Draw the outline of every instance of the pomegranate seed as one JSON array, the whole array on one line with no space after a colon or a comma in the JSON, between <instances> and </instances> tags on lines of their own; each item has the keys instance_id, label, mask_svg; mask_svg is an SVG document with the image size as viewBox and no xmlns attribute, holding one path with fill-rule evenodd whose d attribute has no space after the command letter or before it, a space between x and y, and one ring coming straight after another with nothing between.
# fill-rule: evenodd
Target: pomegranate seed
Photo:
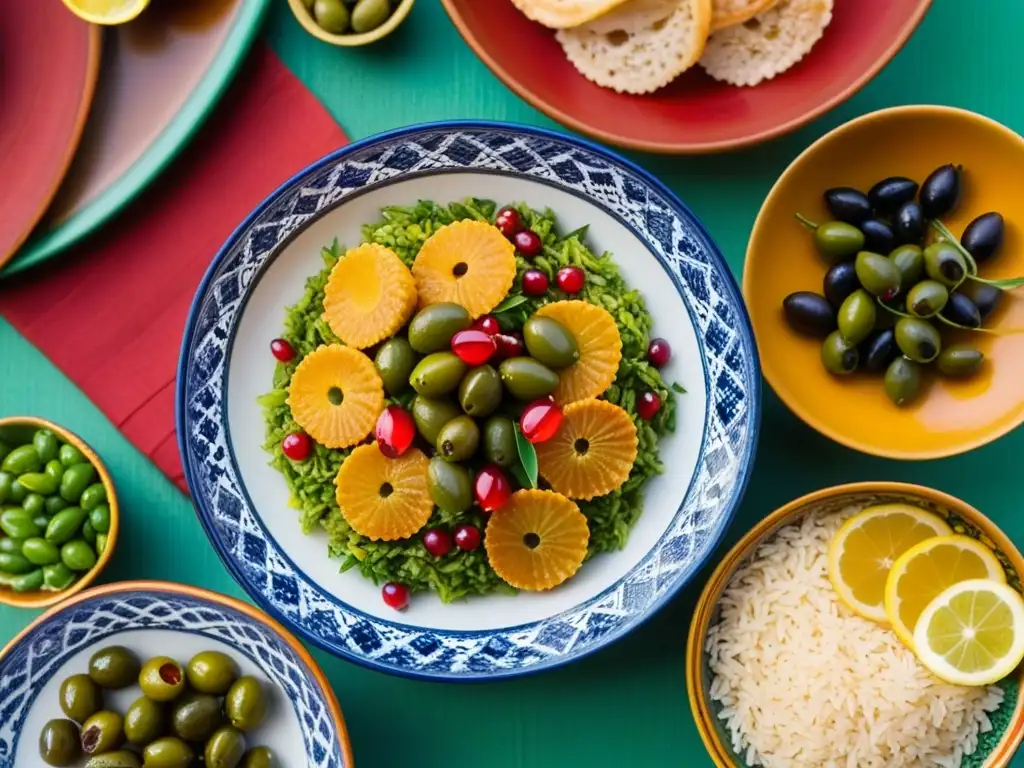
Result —
<instances>
[{"instance_id":1,"label":"pomegranate seed","mask_svg":"<svg viewBox=\"0 0 1024 768\"><path fill-rule=\"evenodd\" d=\"M563 420L562 410L549 399L541 399L530 403L524 408L520 421L521 430L528 441L535 444L545 442L553 437L557 432Z\"/></svg>"},{"instance_id":2,"label":"pomegranate seed","mask_svg":"<svg viewBox=\"0 0 1024 768\"><path fill-rule=\"evenodd\" d=\"M522 218L517 210L510 207L506 207L501 209L497 214L495 221L495 225L505 237L511 240L517 232L523 228Z\"/></svg>"},{"instance_id":3,"label":"pomegranate seed","mask_svg":"<svg viewBox=\"0 0 1024 768\"><path fill-rule=\"evenodd\" d=\"M543 248L541 237L531 230L525 229L518 232L514 235L513 242L516 248L524 256L531 259L540 254Z\"/></svg>"},{"instance_id":4,"label":"pomegranate seed","mask_svg":"<svg viewBox=\"0 0 1024 768\"><path fill-rule=\"evenodd\" d=\"M474 366L481 365L489 360L495 353L497 345L494 337L481 330L469 329L455 333L451 340L451 349L460 359L468 365Z\"/></svg>"},{"instance_id":5,"label":"pomegranate seed","mask_svg":"<svg viewBox=\"0 0 1024 768\"><path fill-rule=\"evenodd\" d=\"M408 606L410 594L407 586L398 583L390 582L384 585L382 589L382 598L386 605L396 610L402 610Z\"/></svg>"},{"instance_id":6,"label":"pomegranate seed","mask_svg":"<svg viewBox=\"0 0 1024 768\"><path fill-rule=\"evenodd\" d=\"M476 320L470 327L472 329L482 331L488 335L493 336L501 332L501 327L498 320L493 315L483 315Z\"/></svg>"},{"instance_id":7,"label":"pomegranate seed","mask_svg":"<svg viewBox=\"0 0 1024 768\"><path fill-rule=\"evenodd\" d=\"M525 344L521 333L517 331L509 334L496 334L494 338L496 345L496 355L498 359L506 359L512 357L522 356L524 354Z\"/></svg>"},{"instance_id":8,"label":"pomegranate seed","mask_svg":"<svg viewBox=\"0 0 1024 768\"><path fill-rule=\"evenodd\" d=\"M299 462L306 460L312 452L312 440L304 433L298 432L287 435L283 440L281 445L283 453L291 460Z\"/></svg>"},{"instance_id":9,"label":"pomegranate seed","mask_svg":"<svg viewBox=\"0 0 1024 768\"><path fill-rule=\"evenodd\" d=\"M389 405L380 415L375 426L375 435L378 446L382 454L389 458L396 458L404 454L411 447L416 435L416 427L413 418L408 411L396 405Z\"/></svg>"},{"instance_id":10,"label":"pomegranate seed","mask_svg":"<svg viewBox=\"0 0 1024 768\"><path fill-rule=\"evenodd\" d=\"M642 394L637 402L637 412L643 420L651 420L657 413L662 403L661 399L655 392L647 391Z\"/></svg>"},{"instance_id":11,"label":"pomegranate seed","mask_svg":"<svg viewBox=\"0 0 1024 768\"><path fill-rule=\"evenodd\" d=\"M648 362L652 365L659 369L667 365L671 357L671 347L668 341L662 338L655 338L650 343L648 347L647 354Z\"/></svg>"},{"instance_id":12,"label":"pomegranate seed","mask_svg":"<svg viewBox=\"0 0 1024 768\"><path fill-rule=\"evenodd\" d=\"M539 270L532 269L527 271L523 274L522 283L522 288L525 295L532 296L541 296L548 292L549 284L549 279L545 274Z\"/></svg>"},{"instance_id":13,"label":"pomegranate seed","mask_svg":"<svg viewBox=\"0 0 1024 768\"><path fill-rule=\"evenodd\" d=\"M271 341L270 346L271 351L274 357L281 362L287 363L294 359L296 355L295 350L289 342L280 338L278 338Z\"/></svg>"},{"instance_id":14,"label":"pomegranate seed","mask_svg":"<svg viewBox=\"0 0 1024 768\"><path fill-rule=\"evenodd\" d=\"M576 266L566 266L559 270L556 276L556 281L559 288L564 292L568 294L578 294L583 288L585 280L585 274L582 269Z\"/></svg>"},{"instance_id":15,"label":"pomegranate seed","mask_svg":"<svg viewBox=\"0 0 1024 768\"><path fill-rule=\"evenodd\" d=\"M477 527L463 523L456 528L454 538L455 543L461 550L468 551L474 550L481 544L481 535L480 531Z\"/></svg>"},{"instance_id":16,"label":"pomegranate seed","mask_svg":"<svg viewBox=\"0 0 1024 768\"><path fill-rule=\"evenodd\" d=\"M474 483L474 491L477 502L484 511L491 512L498 509L504 505L511 494L509 481L502 469L495 465L491 464L483 467L476 476Z\"/></svg>"},{"instance_id":17,"label":"pomegranate seed","mask_svg":"<svg viewBox=\"0 0 1024 768\"><path fill-rule=\"evenodd\" d=\"M424 533L423 540L424 545L430 554L436 557L442 557L450 552L453 547L452 537L448 532L441 529L434 528L428 530Z\"/></svg>"}]
</instances>

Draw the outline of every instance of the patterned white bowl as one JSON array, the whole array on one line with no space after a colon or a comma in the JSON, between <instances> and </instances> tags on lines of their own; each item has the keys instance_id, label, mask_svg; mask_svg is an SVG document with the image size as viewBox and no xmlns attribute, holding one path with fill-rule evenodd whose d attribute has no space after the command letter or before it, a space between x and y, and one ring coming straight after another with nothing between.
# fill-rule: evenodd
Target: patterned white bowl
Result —
<instances>
[{"instance_id":1,"label":"patterned white bowl","mask_svg":"<svg viewBox=\"0 0 1024 768\"><path fill-rule=\"evenodd\" d=\"M232 598L184 585L141 581L118 583L87 590L43 614L0 652L0 768L35 768L40 765L37 737L48 720L63 717L59 705L59 686L67 676L87 672L89 657L101 647L122 644L144 658L165 654L183 663L200 650L219 650L233 656L244 673L261 678L269 695L268 721L251 735L250 745L265 745L275 753L282 768L350 768L353 764L349 740L337 700L316 662L292 635L257 610ZM105 695L106 704L123 713L139 693L133 687Z\"/></svg>"},{"instance_id":2,"label":"patterned white bowl","mask_svg":"<svg viewBox=\"0 0 1024 768\"><path fill-rule=\"evenodd\" d=\"M216 257L197 294L184 336L177 390L178 437L187 479L200 519L227 567L253 598L285 624L327 650L380 670L418 677L467 680L510 676L546 669L581 657L634 629L682 587L710 555L742 496L754 455L760 415L760 379L756 349L742 301L724 260L697 219L670 191L637 166L595 145L539 129L487 123L446 123L404 129L353 144L309 167L272 194L235 232ZM305 278L319 268L319 247L337 236L341 243L358 243L360 224L378 219L380 207L431 199L444 203L472 196L553 208L566 231L589 223L588 241L595 249L612 251L627 282L641 290L655 319L655 333L670 340L675 356L665 375L688 389L678 400L677 431L658 446L668 471L648 484L643 512L623 551L592 558L574 579L548 593L473 598L451 605L417 595L410 609L398 615L381 602L379 589L353 570L342 574L326 554L325 536L302 536L282 478L269 466L262 448L264 423L255 398L270 386L274 362L266 343L280 334L285 307L301 296Z\"/></svg>"}]
</instances>

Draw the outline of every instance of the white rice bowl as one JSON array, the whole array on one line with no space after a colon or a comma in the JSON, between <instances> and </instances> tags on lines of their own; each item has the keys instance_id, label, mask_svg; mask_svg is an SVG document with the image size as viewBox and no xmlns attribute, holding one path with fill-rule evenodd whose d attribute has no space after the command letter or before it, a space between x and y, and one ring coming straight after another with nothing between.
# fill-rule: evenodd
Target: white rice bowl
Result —
<instances>
[{"instance_id":1,"label":"white rice bowl","mask_svg":"<svg viewBox=\"0 0 1024 768\"><path fill-rule=\"evenodd\" d=\"M998 709L1005 695L1000 687L968 688L946 684L933 677L889 629L855 615L838 601L827 575L827 545L842 522L861 508L850 507L838 513L812 514L775 532L732 577L720 597L718 618L708 632L706 646L711 673L710 698L722 705L718 715L730 735L734 752L749 765L769 768L938 766L955 768L977 748L979 735L992 729L988 714Z\"/></svg>"}]
</instances>

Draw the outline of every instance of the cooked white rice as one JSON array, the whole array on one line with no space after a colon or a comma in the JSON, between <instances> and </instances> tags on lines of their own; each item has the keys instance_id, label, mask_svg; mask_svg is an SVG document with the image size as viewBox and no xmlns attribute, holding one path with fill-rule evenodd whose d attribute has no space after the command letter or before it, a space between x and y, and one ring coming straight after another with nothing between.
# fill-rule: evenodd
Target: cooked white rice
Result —
<instances>
[{"instance_id":1,"label":"cooked white rice","mask_svg":"<svg viewBox=\"0 0 1024 768\"><path fill-rule=\"evenodd\" d=\"M828 543L844 519L858 510L851 507L838 513L808 516L802 521L785 527L758 548L751 561L736 572L722 594L720 620L709 630L706 647L713 676L709 695L724 706L719 714L731 735L733 749L751 766L781 767L894 768L901 766L938 766L954 768L977 748L978 735L992 729L987 713L998 709L1004 695L1000 687L966 688L944 684L932 676L890 630L855 615L839 603L826 573Z\"/></svg>"}]
</instances>

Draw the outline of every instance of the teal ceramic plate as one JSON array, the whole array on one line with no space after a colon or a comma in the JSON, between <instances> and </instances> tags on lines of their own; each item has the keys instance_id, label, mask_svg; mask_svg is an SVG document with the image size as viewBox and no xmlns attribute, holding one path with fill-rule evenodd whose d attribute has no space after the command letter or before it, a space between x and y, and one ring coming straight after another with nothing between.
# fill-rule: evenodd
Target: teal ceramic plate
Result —
<instances>
[{"instance_id":1,"label":"teal ceramic plate","mask_svg":"<svg viewBox=\"0 0 1024 768\"><path fill-rule=\"evenodd\" d=\"M35 235L3 270L4 275L18 272L58 255L106 222L145 189L185 146L220 98L251 46L270 0L179 0L168 5L154 3L138 20L107 31L99 86L79 152L58 195Z\"/></svg>"}]
</instances>

